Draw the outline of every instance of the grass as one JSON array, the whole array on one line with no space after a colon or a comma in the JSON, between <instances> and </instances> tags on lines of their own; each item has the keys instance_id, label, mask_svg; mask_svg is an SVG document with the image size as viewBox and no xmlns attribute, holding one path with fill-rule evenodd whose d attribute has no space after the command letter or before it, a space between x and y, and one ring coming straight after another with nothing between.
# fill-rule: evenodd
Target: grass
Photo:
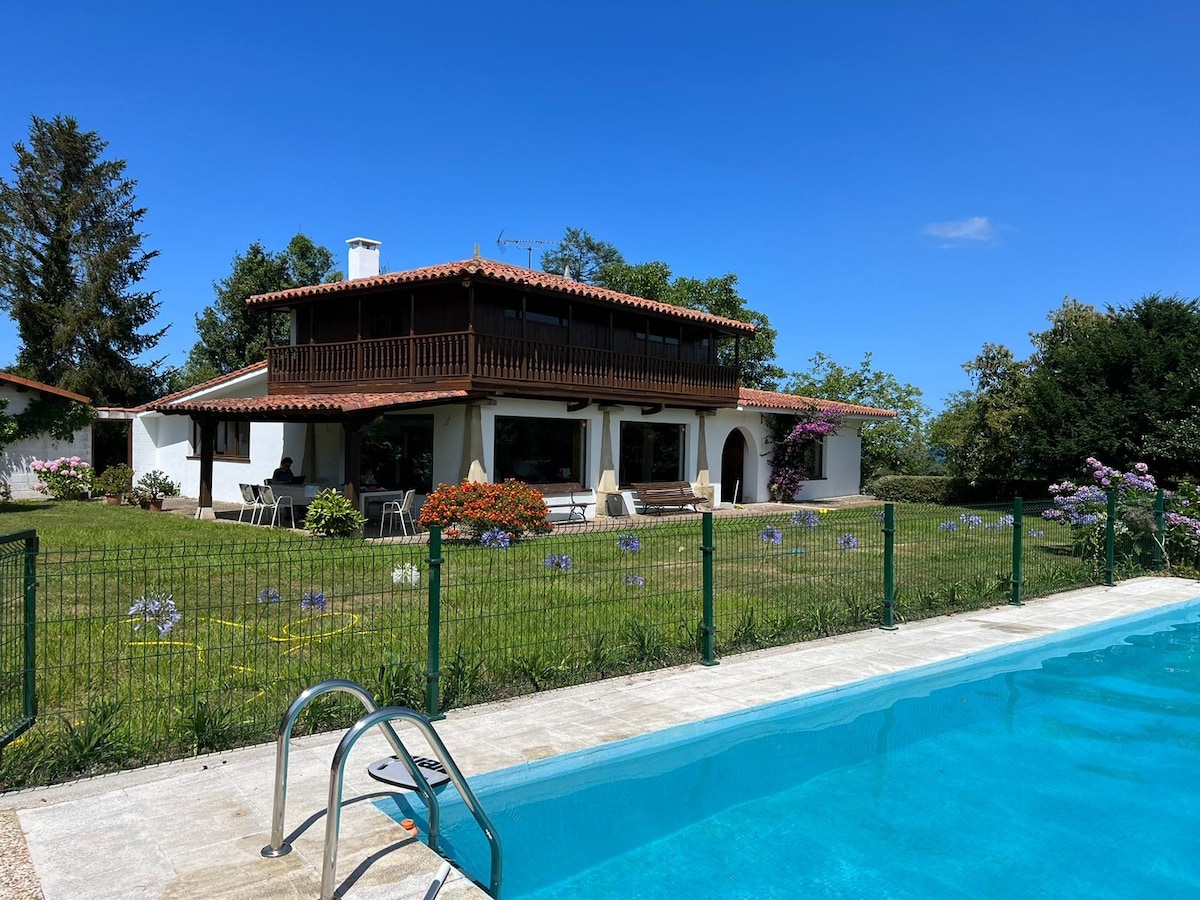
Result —
<instances>
[{"instance_id":1,"label":"grass","mask_svg":"<svg viewBox=\"0 0 1200 900\"><path fill-rule=\"evenodd\" d=\"M270 739L285 707L300 689L328 677L360 680L384 702L421 706L425 693L429 566L427 546L330 539L94 504L37 502L0 504L0 534L34 528L41 538L37 632L39 724L0 755L0 788ZM502 550L447 543L441 573L441 704L448 707L698 659L701 644L703 563L699 517L681 516L619 528L564 529ZM714 521L716 645L720 654L871 627L881 621L883 536L877 508L830 511L810 520L789 516L718 518ZM969 509L898 506L895 537L896 609L901 621L1005 602L1011 593L1012 530L1000 523L1007 507ZM1041 521L1032 509L1026 517L1026 597L1096 582L1095 569L1074 556L1068 529ZM128 615L133 601L150 593L170 594L182 618L166 635ZM339 697L315 702L300 724L310 730L344 726L361 712ZM420 584L393 583L391 572L399 564L420 568ZM318 590L328 599L325 610L300 608L303 595ZM618 537L636 533L638 550ZM11 613L0 609L0 625L12 624Z\"/></svg>"}]
</instances>

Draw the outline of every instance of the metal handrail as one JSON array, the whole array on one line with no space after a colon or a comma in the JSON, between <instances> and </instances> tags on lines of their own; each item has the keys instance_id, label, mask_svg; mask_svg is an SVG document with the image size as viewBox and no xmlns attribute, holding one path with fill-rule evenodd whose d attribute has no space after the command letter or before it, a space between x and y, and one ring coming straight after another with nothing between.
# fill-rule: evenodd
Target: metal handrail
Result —
<instances>
[{"instance_id":1,"label":"metal handrail","mask_svg":"<svg viewBox=\"0 0 1200 900\"><path fill-rule=\"evenodd\" d=\"M502 860L500 839L493 825L427 717L415 710L405 707L387 707L369 712L355 723L344 735L335 752L332 763L327 806L326 833L320 899L331 900L334 896L338 838L345 765L349 752L360 737L376 725L384 726L391 732L389 722L396 719L405 719L417 727L445 768L452 782L488 840L491 852L491 878L489 894L499 900L502 875ZM437 801L435 796L432 804L427 803L431 822L431 849L435 849L432 840L433 823L437 816ZM414 781L419 785L425 778L414 775Z\"/></svg>"},{"instance_id":2,"label":"metal handrail","mask_svg":"<svg viewBox=\"0 0 1200 900\"><path fill-rule=\"evenodd\" d=\"M262 857L275 858L288 854L292 848L284 839L284 828L290 736L296 720L306 707L319 696L334 691L347 693L359 699L369 714L379 710L373 695L358 683L343 679L331 679L305 689L296 698L282 717L277 745L271 839L270 844L261 850ZM386 738L398 757L404 762L429 812L429 847L436 851L439 831L439 811L434 793L423 776L419 774L416 764L390 725L384 722L380 724Z\"/></svg>"}]
</instances>

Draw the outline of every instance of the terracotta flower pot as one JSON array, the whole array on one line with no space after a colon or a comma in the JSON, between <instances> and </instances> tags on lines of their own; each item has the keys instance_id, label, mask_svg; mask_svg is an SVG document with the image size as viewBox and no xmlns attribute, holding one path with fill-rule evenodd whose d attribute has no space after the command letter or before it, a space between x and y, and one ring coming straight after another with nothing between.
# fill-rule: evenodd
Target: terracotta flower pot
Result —
<instances>
[{"instance_id":1,"label":"terracotta flower pot","mask_svg":"<svg viewBox=\"0 0 1200 900\"><path fill-rule=\"evenodd\" d=\"M120 494L108 493L105 496L105 501L106 505L120 505L122 498Z\"/></svg>"},{"instance_id":2,"label":"terracotta flower pot","mask_svg":"<svg viewBox=\"0 0 1200 900\"><path fill-rule=\"evenodd\" d=\"M153 498L148 501L150 509L156 511L162 511L163 507L163 498Z\"/></svg>"}]
</instances>

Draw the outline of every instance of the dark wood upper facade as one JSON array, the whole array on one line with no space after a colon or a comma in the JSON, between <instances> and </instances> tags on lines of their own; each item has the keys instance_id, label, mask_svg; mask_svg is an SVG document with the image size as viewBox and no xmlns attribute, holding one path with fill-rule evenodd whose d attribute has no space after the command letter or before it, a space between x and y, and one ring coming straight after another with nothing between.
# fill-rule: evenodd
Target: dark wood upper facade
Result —
<instances>
[{"instance_id":1,"label":"dark wood upper facade","mask_svg":"<svg viewBox=\"0 0 1200 900\"><path fill-rule=\"evenodd\" d=\"M718 363L717 341L736 341L739 334L716 317L670 315L670 308L645 310L479 277L378 286L287 299L258 305L291 310L294 344L268 347L268 392L274 394L332 393L452 389L578 400L716 407L735 407L738 397L737 367Z\"/></svg>"}]
</instances>

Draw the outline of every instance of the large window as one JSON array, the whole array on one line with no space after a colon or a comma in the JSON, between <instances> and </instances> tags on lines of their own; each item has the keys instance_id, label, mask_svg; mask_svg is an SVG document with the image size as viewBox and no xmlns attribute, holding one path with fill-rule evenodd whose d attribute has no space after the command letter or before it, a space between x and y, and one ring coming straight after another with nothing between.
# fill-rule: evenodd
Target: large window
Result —
<instances>
[{"instance_id":1,"label":"large window","mask_svg":"<svg viewBox=\"0 0 1200 900\"><path fill-rule=\"evenodd\" d=\"M502 481L507 478L515 478L524 482L538 484L571 482L583 484L586 424L583 420L497 416L495 420L495 481Z\"/></svg>"},{"instance_id":2,"label":"large window","mask_svg":"<svg viewBox=\"0 0 1200 900\"><path fill-rule=\"evenodd\" d=\"M684 426L675 424L657 424L638 422L625 422L621 424L619 484L624 487L643 482L680 481L684 479Z\"/></svg>"},{"instance_id":3,"label":"large window","mask_svg":"<svg viewBox=\"0 0 1200 900\"><path fill-rule=\"evenodd\" d=\"M360 469L365 483L373 483L387 489L398 490L414 489L422 495L432 492L433 444L434 420L432 415L390 415L364 429L360 462Z\"/></svg>"},{"instance_id":4,"label":"large window","mask_svg":"<svg viewBox=\"0 0 1200 900\"><path fill-rule=\"evenodd\" d=\"M217 423L214 453L214 458L235 459L248 460L250 455L250 443L251 423L247 421L222 421ZM199 456L201 448L200 425L192 419L191 428L191 447L193 456Z\"/></svg>"}]
</instances>

